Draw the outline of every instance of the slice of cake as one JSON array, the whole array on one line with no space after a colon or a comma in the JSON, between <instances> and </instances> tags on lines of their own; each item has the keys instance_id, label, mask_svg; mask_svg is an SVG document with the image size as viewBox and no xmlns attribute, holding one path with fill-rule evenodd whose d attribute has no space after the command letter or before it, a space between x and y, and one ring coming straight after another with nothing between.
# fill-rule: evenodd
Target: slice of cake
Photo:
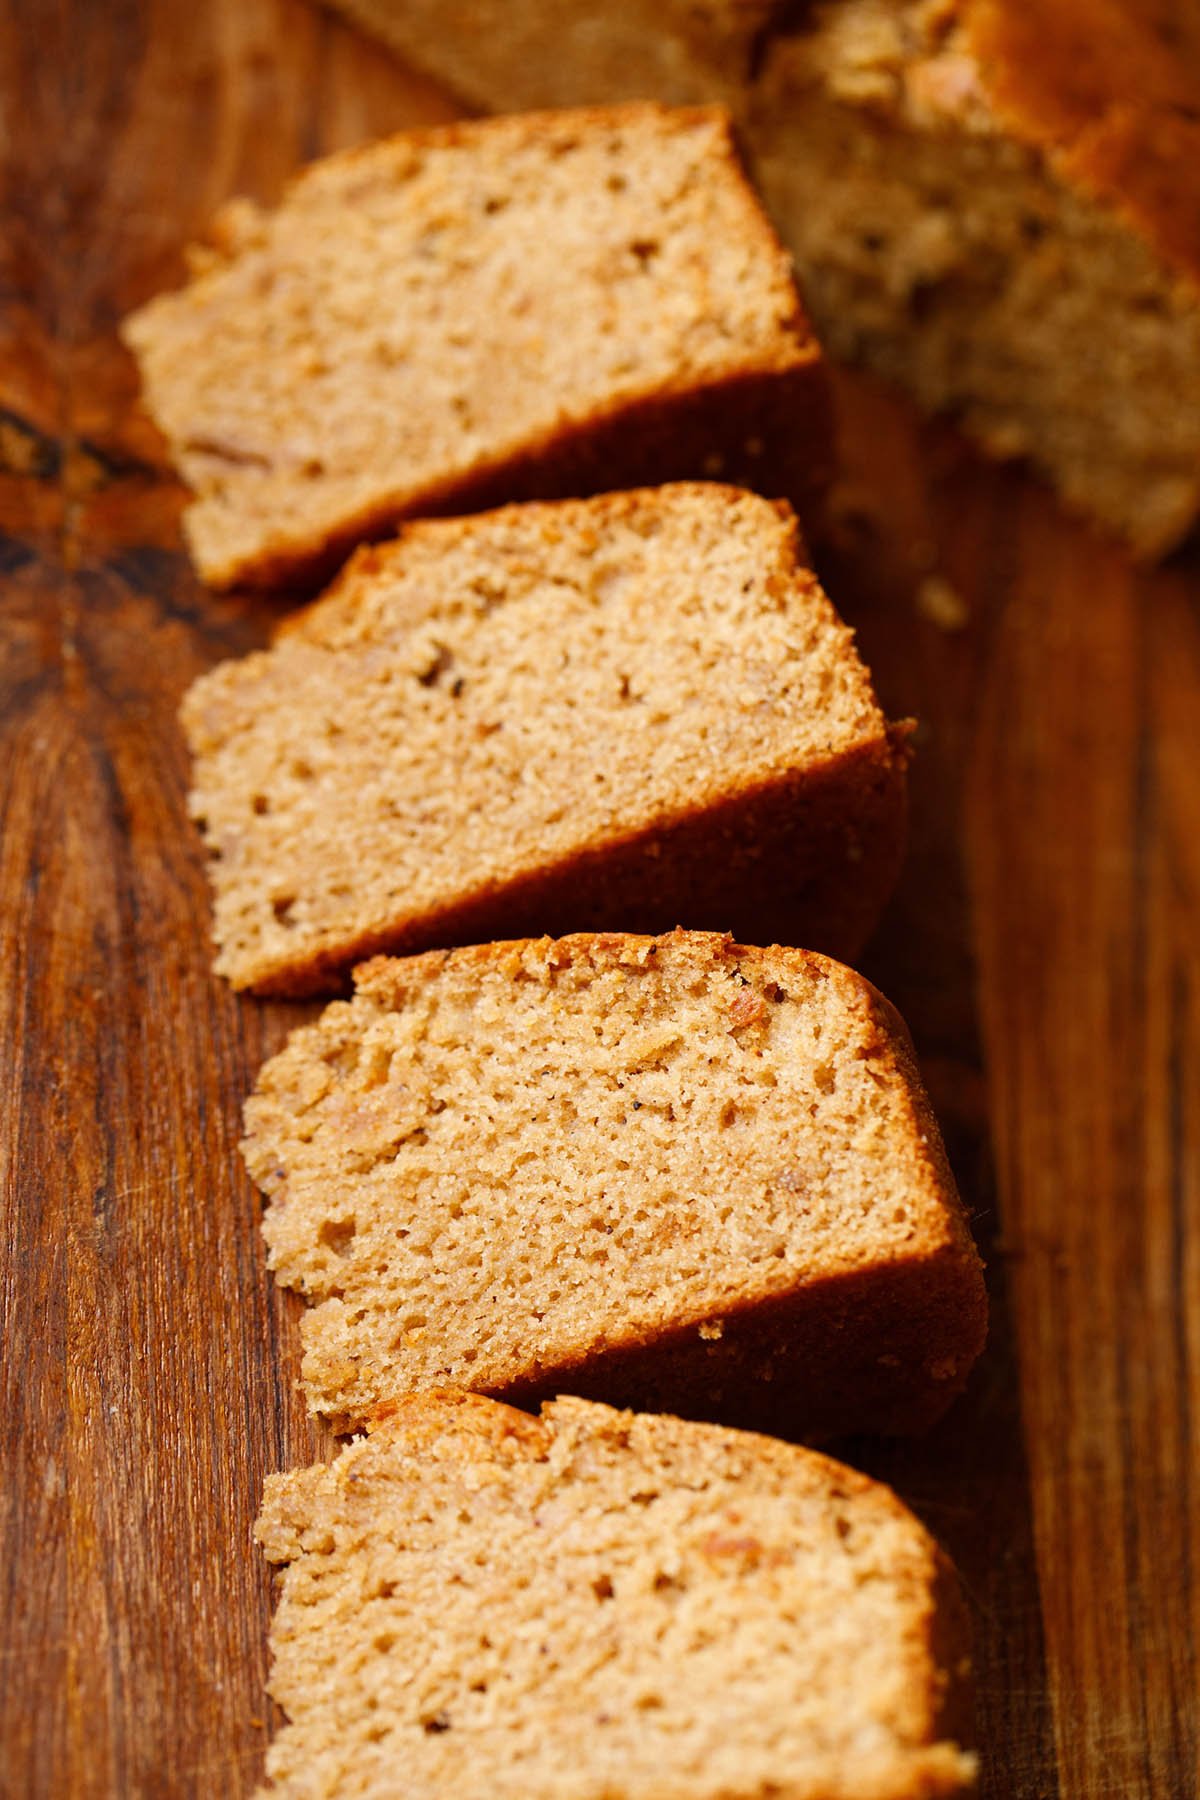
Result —
<instances>
[{"instance_id":1,"label":"slice of cake","mask_svg":"<svg viewBox=\"0 0 1200 1800\"><path fill-rule=\"evenodd\" d=\"M469 123L401 135L310 167L273 214L240 204L222 218L210 264L183 291L156 299L128 321L124 332L141 365L147 402L196 498L184 523L201 574L214 585L279 583L327 568L363 537L382 535L404 516L716 473L783 496L820 487L829 457L825 372L794 287L791 266L743 173L724 112L635 105Z\"/></svg>"},{"instance_id":2,"label":"slice of cake","mask_svg":"<svg viewBox=\"0 0 1200 1800\"><path fill-rule=\"evenodd\" d=\"M329 990L352 961L370 952L592 926L667 928L679 922L781 937L850 956L873 923L897 873L904 828L905 748L886 725L848 632L799 558L795 521L786 508L730 488L686 484L577 502L526 505L464 520L411 524L394 544L361 552L327 598L284 631L273 650L220 666L193 687L182 713L196 761L193 807L212 849L220 971L261 993Z\"/></svg>"},{"instance_id":3,"label":"slice of cake","mask_svg":"<svg viewBox=\"0 0 1200 1800\"><path fill-rule=\"evenodd\" d=\"M285 1566L273 1630L271 1692L289 1717L267 1756L272 1795L404 1797L408 1800L719 1800L772 1794L795 1800L938 1800L974 1792L975 1759L959 1747L969 1709L966 1617L953 1571L928 1534L888 1489L820 1455L754 1435L559 1399L537 1419L476 1397L448 1394L406 1402L328 1465L269 1477L257 1534L271 1562Z\"/></svg>"},{"instance_id":4,"label":"slice of cake","mask_svg":"<svg viewBox=\"0 0 1200 1800\"><path fill-rule=\"evenodd\" d=\"M525 1402L562 1391L805 1435L923 1429L962 1387L986 1330L980 1265L900 1019L859 975L803 950L749 948L713 934L678 932L658 938L609 933L484 946L402 960L378 959L358 970L356 998L332 1005L265 1067L246 1110L245 1161L269 1201L263 1225L276 1277L314 1303L303 1319L303 1376L313 1408L346 1426L394 1395L454 1385Z\"/></svg>"}]
</instances>

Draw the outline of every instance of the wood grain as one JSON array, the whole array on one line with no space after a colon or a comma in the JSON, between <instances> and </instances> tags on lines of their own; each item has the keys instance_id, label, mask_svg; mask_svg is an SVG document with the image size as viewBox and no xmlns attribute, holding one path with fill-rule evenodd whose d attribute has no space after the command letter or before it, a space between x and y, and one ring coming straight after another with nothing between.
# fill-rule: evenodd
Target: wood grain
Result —
<instances>
[{"instance_id":1,"label":"wood grain","mask_svg":"<svg viewBox=\"0 0 1200 1800\"><path fill-rule=\"evenodd\" d=\"M298 1010L237 1001L209 975L204 862L185 818L186 767L174 707L196 672L264 640L270 607L204 594L179 549L180 500L114 334L121 313L180 275L182 245L231 192L272 199L297 162L402 124L452 115L453 104L302 0L116 0L104 6L23 0L0 19L5 138L0 247L0 1067L4 1196L0 1792L15 1795L247 1794L258 1778L270 1718L263 1695L269 1584L249 1538L264 1471L321 1452L296 1392L296 1322L264 1270L256 1201L236 1154L240 1099ZM981 466L945 427L919 427L889 395L847 379L841 392L849 476L841 543L826 556L829 587L856 625L889 709L921 718L910 869L870 957L870 972L909 1015L991 1271L993 1336L967 1397L921 1444L848 1448L902 1489L959 1557L977 1613L984 1790L994 1800L1181 1796L1197 1793L1197 1382L1200 1365L1200 961L1200 567L1137 574L1017 476ZM939 569L965 605L961 629L947 630L920 611L921 582Z\"/></svg>"}]
</instances>

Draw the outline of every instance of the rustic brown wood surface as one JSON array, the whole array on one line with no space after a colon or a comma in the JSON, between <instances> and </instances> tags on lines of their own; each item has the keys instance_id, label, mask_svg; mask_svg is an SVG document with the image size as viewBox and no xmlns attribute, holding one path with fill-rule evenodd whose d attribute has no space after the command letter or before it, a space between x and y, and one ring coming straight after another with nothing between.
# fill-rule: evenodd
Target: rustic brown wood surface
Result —
<instances>
[{"instance_id":1,"label":"rustic brown wood surface","mask_svg":"<svg viewBox=\"0 0 1200 1800\"><path fill-rule=\"evenodd\" d=\"M263 1693L269 1581L249 1537L264 1473L322 1450L296 1393L296 1320L266 1279L255 1198L236 1154L239 1106L256 1068L298 1011L237 1000L209 975L204 862L185 815L186 762L173 714L197 672L264 640L270 607L205 595L179 548L180 499L114 333L121 313L182 274L181 248L231 192L272 198L298 161L410 122L452 115L454 105L303 0L12 0L0 22L4 142L0 383L0 1010L3 1194L3 1659L0 1663L0 1792L6 1795L244 1795L258 1779L271 1717ZM1020 477L981 466L946 427L919 427L896 401L847 380L843 395L850 486L828 585L859 631L889 709L921 718L911 863L867 966L909 1016L991 1270L993 1339L965 1399L928 1441L848 1452L898 1484L958 1557L976 1609L983 1788L991 1800L1188 1796L1200 1792L1197 1685L1200 1319L1200 571L1196 558L1140 575Z\"/></svg>"}]
</instances>

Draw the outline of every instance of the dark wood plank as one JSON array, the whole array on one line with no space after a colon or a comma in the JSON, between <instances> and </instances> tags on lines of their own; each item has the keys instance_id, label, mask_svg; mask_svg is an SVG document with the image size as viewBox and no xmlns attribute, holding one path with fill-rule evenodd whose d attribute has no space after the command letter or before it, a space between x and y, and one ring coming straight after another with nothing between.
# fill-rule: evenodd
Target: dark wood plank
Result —
<instances>
[{"instance_id":1,"label":"dark wood plank","mask_svg":"<svg viewBox=\"0 0 1200 1800\"><path fill-rule=\"evenodd\" d=\"M917 718L909 856L902 882L865 962L866 971L900 1007L913 1031L958 1181L989 1271L989 1345L963 1399L933 1434L913 1444L846 1446L848 1457L895 1486L954 1555L972 1605L976 1635L977 1725L984 1795L1050 1798L1058 1791L1008 1274L997 1248L999 1229L964 850L965 778L995 617L1004 605L1007 584L993 580L997 548L1018 489L1012 476L981 466L951 430L918 426L907 408L875 383L844 377L838 382L843 431L839 542L822 555L826 583L855 629L890 713ZM950 589L953 628L926 615L920 597L931 575Z\"/></svg>"},{"instance_id":2,"label":"dark wood plank","mask_svg":"<svg viewBox=\"0 0 1200 1800\"><path fill-rule=\"evenodd\" d=\"M949 429L928 426L917 437L885 396L857 382L845 388L850 470L875 499L875 531L846 559L839 588L891 704L922 715L911 864L870 962L912 1023L984 1250L992 1259L993 1341L968 1401L927 1447L874 1463L921 1505L913 1480L930 1482L933 1524L958 1475L972 1500L969 1520L943 1522L980 1604L981 1733L988 1792L1136 1797L1200 1792L1195 1398L1200 1359L1196 994L1200 944L1200 571L1195 554L1163 572L1137 571L1112 547L1069 523L1033 484L973 466ZM981 1010L996 1208L987 1207L987 1148L971 1137L972 997ZM918 594L930 566L947 576L964 609L960 630L946 631L921 616ZM1018 1469L1029 1490L1024 1505L1012 1484Z\"/></svg>"},{"instance_id":3,"label":"dark wood plank","mask_svg":"<svg viewBox=\"0 0 1200 1800\"><path fill-rule=\"evenodd\" d=\"M5 1794L247 1793L259 1775L267 1734L265 1639L270 1583L250 1535L266 1470L310 1459L322 1447L298 1396L294 1319L266 1277L255 1198L236 1153L241 1102L256 1068L298 1013L237 1003L208 973L205 869L185 813L186 763L174 715L181 692L205 666L264 640L271 610L213 601L199 588L178 545L179 490L162 468L157 438L136 412L134 371L114 335L120 313L181 272L181 247L232 190L272 197L299 160L448 108L331 20L301 4L25 8L2 42L8 118L16 129L6 184L5 334L0 369L0 569L4 575L3 1071L13 1104L4 1138L8 1241L3 1292L6 1652L0 1702Z\"/></svg>"},{"instance_id":4,"label":"dark wood plank","mask_svg":"<svg viewBox=\"0 0 1200 1800\"><path fill-rule=\"evenodd\" d=\"M271 609L204 594L178 546L179 494L145 419L114 327L122 312L180 275L182 245L233 191L270 199L303 158L452 110L451 103L303 0L119 0L107 7L23 1L0 20L0 80L8 106L0 265L0 1077L8 1101L0 1157L6 1236L0 1295L3 1365L4 1678L0 1683L0 1792L75 1795L248 1793L258 1775L269 1719L262 1691L269 1584L249 1539L263 1473L321 1450L296 1393L295 1317L266 1280L255 1199L236 1156L240 1099L296 1011L237 1001L209 975L203 859L185 818L186 769L173 709L196 672L263 639ZM1137 574L1017 477L980 466L947 428L917 426L903 407L865 382L842 392L851 490L828 584L859 631L889 708L921 718L910 866L868 966L910 1019L991 1272L994 1331L966 1399L923 1444L851 1448L904 1491L958 1557L977 1611L984 1791L995 1800L1197 1793L1196 1407L1200 1328L1197 903L1200 892L1200 569ZM934 571L951 582L962 617L921 606L922 582Z\"/></svg>"},{"instance_id":5,"label":"dark wood plank","mask_svg":"<svg viewBox=\"0 0 1200 1800\"><path fill-rule=\"evenodd\" d=\"M1031 505L1014 518L1010 598L993 648L970 781L969 827L1005 1252L1012 1266L1042 1599L1064 1792L1146 1796L1198 1792L1195 1527L1200 1454L1192 1421L1200 1369L1196 1112L1197 834L1200 827L1200 632L1195 578L1176 572L1135 579L1118 558L1048 531L1042 509Z\"/></svg>"}]
</instances>

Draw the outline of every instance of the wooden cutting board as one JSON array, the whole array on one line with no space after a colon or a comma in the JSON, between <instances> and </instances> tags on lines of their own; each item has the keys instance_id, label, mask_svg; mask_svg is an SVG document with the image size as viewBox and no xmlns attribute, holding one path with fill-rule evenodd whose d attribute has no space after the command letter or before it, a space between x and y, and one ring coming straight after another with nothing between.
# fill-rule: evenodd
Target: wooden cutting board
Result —
<instances>
[{"instance_id":1,"label":"wooden cutting board","mask_svg":"<svg viewBox=\"0 0 1200 1800\"><path fill-rule=\"evenodd\" d=\"M249 1536L264 1473L327 1449L297 1398L296 1316L266 1278L255 1197L236 1155L239 1106L258 1065L301 1011L236 999L209 975L204 860L185 816L186 766L174 708L196 673L265 639L271 606L205 594L179 548L180 499L114 333L123 312L182 275L181 247L232 192L271 199L299 161L455 107L303 0L13 0L0 24L5 159L0 370L0 872L4 1442L0 1792L6 1795L243 1795L258 1780L270 1719L263 1692L270 1583ZM978 463L947 427L921 427L894 398L846 380L843 543L825 570L894 714L919 717L912 857L867 968L909 1017L991 1273L993 1336L967 1395L932 1438L909 1446L849 1445L846 1454L895 1482L958 1557L976 1610L983 1790L993 1800L1189 1796L1199 1792L1197 1664L1200 1353L1200 559L1138 575L1114 548L1064 520L1037 486Z\"/></svg>"}]
</instances>

